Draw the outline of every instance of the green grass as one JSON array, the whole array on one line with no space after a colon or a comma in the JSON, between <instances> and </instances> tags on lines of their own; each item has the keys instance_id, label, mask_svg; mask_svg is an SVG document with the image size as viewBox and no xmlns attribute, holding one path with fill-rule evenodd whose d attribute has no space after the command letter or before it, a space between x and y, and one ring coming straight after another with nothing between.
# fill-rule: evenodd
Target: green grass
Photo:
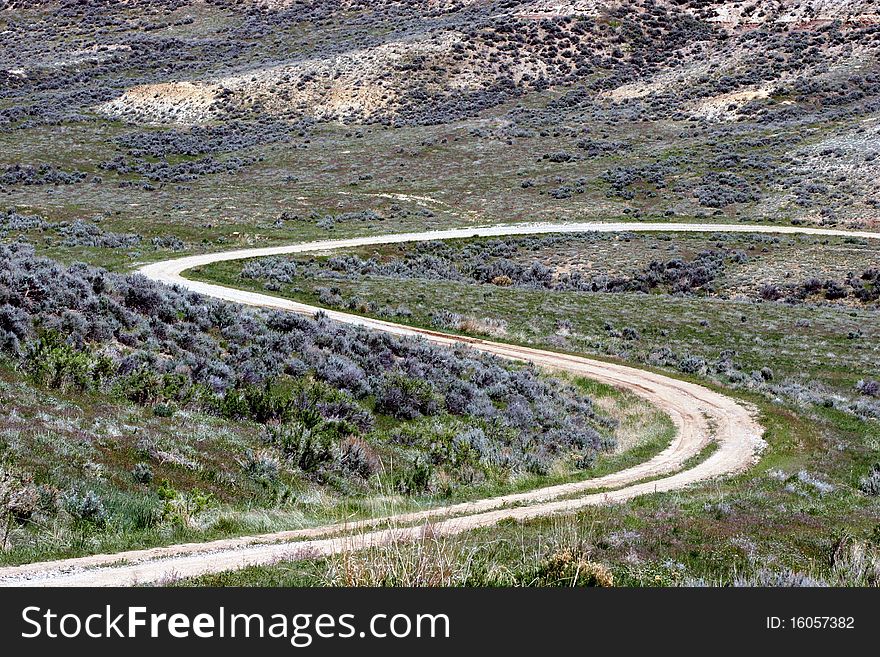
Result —
<instances>
[{"instance_id":1,"label":"green grass","mask_svg":"<svg viewBox=\"0 0 880 657\"><path fill-rule=\"evenodd\" d=\"M263 246L305 240L498 223L587 220L602 221L632 220L724 222L751 219L787 224L805 211L800 208L782 211L765 202L759 210L751 205L726 207L719 215L697 205L689 188L718 144L704 135L686 135L687 122L666 120L649 123L601 123L608 140L629 143L632 151L565 163L553 163L535 156L563 150L578 153L577 138L559 133L509 140L472 134L490 122L505 122L518 105L540 111L563 94L561 90L532 93L483 112L481 116L439 126L407 126L388 131L375 126L352 127L324 122L310 127L306 138L294 137L293 144L271 144L223 154L218 158L259 156L260 160L231 174L211 174L180 185L169 183L147 191L136 174L119 175L98 166L122 153L113 140L141 129L93 114L87 120L0 133L0 166L41 163L90 172L89 182L61 187L13 185L5 190L5 206L45 215L52 222L102 217L102 227L119 232L137 232L148 238L174 234L185 241L189 253L250 245ZM607 196L608 186L599 176L613 166L634 166L674 156L689 164L670 174L662 194L646 195L643 189L631 200ZM47 245L36 235L36 244L64 262L83 260L125 271L138 262L158 258L144 247L134 256ZM328 230L318 228L308 215L369 210L380 212L386 219L375 224L348 223ZM733 134L726 139L738 153L767 155L771 160L787 153L781 145L755 147ZM847 129L848 122L831 125L820 123L797 129L797 137L813 143L836 130ZM545 193L559 185L557 176L568 182L583 179L585 193L557 200ZM294 28L296 38L257 44L255 51L308 41L308 29ZM229 16L208 9L202 28L208 32L229 22ZM383 194L426 196L438 201L425 207L417 202L385 198ZM575 110L563 110L555 123L583 124L584 118ZM754 125L748 137L773 135L778 129ZM302 220L275 225L282 213L302 216ZM536 182L530 189L520 187L525 178ZM676 180L685 184L681 192L672 193ZM118 183L135 180L138 184L120 189ZM102 183L90 182L94 173L102 178ZM174 29L197 30L194 25ZM675 216L664 214L675 207Z\"/></svg>"},{"instance_id":2,"label":"green grass","mask_svg":"<svg viewBox=\"0 0 880 657\"><path fill-rule=\"evenodd\" d=\"M317 123L290 144L273 144L217 156L262 158L230 175L216 174L144 190L140 176L104 171L99 164L120 154L114 140L145 128L86 112L84 121L0 131L0 169L19 163L90 172L89 181L67 187L4 185L4 205L57 222L100 217L104 230L140 233L145 242L135 249L66 248L54 234L3 234L1 240L27 239L43 254L66 263L83 261L125 273L144 263L179 255L341 237L500 223L558 221L813 222L816 207L833 207L843 227L867 212L856 176L839 185L840 167L810 171L800 179L826 185L830 191L813 196L813 208L798 205L775 185L763 184L754 157L793 175L792 156L837 137L848 139L866 117L857 103L848 119L824 120L821 114L771 126L749 120L703 128L683 119L629 120L603 102L550 107L571 89L559 87L514 98L475 117L444 124L394 128ZM198 415L162 418L100 398L71 398L3 388L1 463L18 462L35 471L42 483L97 482L124 518L81 548L68 544L64 525L44 524L20 548L1 555L7 562L264 531L367 516L382 508L416 509L446 500L327 494L293 480L298 502L279 508L238 477L230 458L257 442L251 427ZM570 520L564 531L584 537L572 550L612 564L619 583L679 582L690 576L725 582L760 562L826 574L829 549L842 531L867 536L877 508L853 488L880 451L877 424L833 408L795 406L788 395L771 404L746 381L735 394L761 406L771 445L751 473L691 491L636 500L619 509L594 509ZM511 342L647 366L651 352L662 346L712 361L730 347L744 372L771 367L775 383L823 384L834 394L851 398L858 378L880 378L876 312L659 296L556 294L437 283L339 282L345 293L413 308L412 324L426 325L434 308L507 319ZM181 489L208 488L220 500L198 527L131 528L147 492L132 485L127 471L140 459L135 434L145 435L203 465L198 471L163 463L158 473ZM559 529L553 520L478 532L460 550L480 549L481 572L452 581L525 584L543 581L533 567L569 539L541 542ZM245 37L241 69L322 55L324 40L353 45L366 28L341 14L337 21L275 25L262 37ZM820 264L825 276L876 261L876 249L843 249L838 239L823 243L791 242L755 259L755 267L724 283L734 291L789 273L791 263ZM200 43L220 43L243 23L233 12L201 4L161 17L169 22L192 12L193 23L163 27L165 36L195 39L190 75L207 78L218 73ZM702 174L723 168L713 158L726 151L738 157L727 166L761 187L762 201L715 210L698 206L692 188ZM633 199L618 197L601 177L609 167L636 167L657 162L668 168L663 189L635 182ZM624 453L600 455L590 477L647 459L668 443L668 428L655 418L651 434ZM585 132L629 147L609 155L553 163L541 155L565 150L577 154ZM453 501L570 480L571 474L453 492ZM385 220L319 228L311 215L376 210ZM48 47L60 53L92 40L83 26L49 30ZM346 581L314 570L297 576L298 566L281 575L265 568L252 581ZM95 84L141 82L154 73L122 63ZM44 22L48 10L24 7L0 19L0 25ZM830 479L836 490L820 497L796 475L801 469ZM201 272L240 287L237 262ZM151 249L151 237L182 238L187 249L180 253ZM603 324L637 328L641 339L627 342L609 335ZM614 544L607 536L629 529L644 533L640 545ZM4 108L52 99L36 89L31 97L17 94ZM623 262L646 253L603 252L596 262ZM122 7L122 35L140 20L138 10ZM557 200L547 192L576 182L582 192ZM304 291L283 293L314 304L313 281L301 281ZM730 393L721 377L682 376ZM380 18L367 26L372 36L388 34L393 25ZM573 336L556 336L557 320L573 321ZM757 557L731 542L742 537L756 542ZM430 196L428 204L382 194ZM734 501L732 515L720 512L719 500ZM608 77L600 68L581 84ZM517 137L505 134L506 127L525 128ZM118 436L107 427L111 424L128 427ZM805 111L810 98L793 97ZM282 213L301 217L278 224ZM405 581L398 568L389 581ZM679 239L693 249L700 240ZM581 384L600 398L603 391ZM769 473L785 472L782 482Z\"/></svg>"},{"instance_id":3,"label":"green grass","mask_svg":"<svg viewBox=\"0 0 880 657\"><path fill-rule=\"evenodd\" d=\"M55 510L38 514L30 524L13 527L9 549L0 552L0 564L13 564L271 532L386 516L600 476L645 460L664 449L675 433L669 417L653 408L646 412L635 397L610 388L576 380L595 399L606 403L604 410L623 420L636 437L629 449L599 456L593 468L582 471L555 471L551 476L520 475L476 485L455 487L449 495L406 496L389 492L383 484L361 490L341 490L284 473L279 488L268 490L246 476L239 463L247 450L263 448L256 424L230 421L193 411L177 411L169 418L155 416L150 409L125 404L98 393L64 393L31 387L8 368L0 369L0 408L5 414L0 426L0 468L30 473L34 482L58 500L66 489L94 490L106 505L111 518L106 526L92 533L83 544L73 538L65 513ZM183 494L210 493L213 499L207 508L185 524L161 519L162 504L156 491L162 480ZM155 472L151 484L136 483L131 474L134 465L148 461ZM147 455L141 445L146 441L176 460L159 461Z\"/></svg>"},{"instance_id":4,"label":"green grass","mask_svg":"<svg viewBox=\"0 0 880 657\"><path fill-rule=\"evenodd\" d=\"M668 346L679 359L690 354L714 363L726 349L735 352L733 360L746 377L766 366L774 372L773 383L822 384L849 397L858 379L880 378L880 330L874 309L834 305L756 303L736 295L751 294L767 280L787 281L786 275L793 267L803 271L802 280L811 274L842 279L848 271L865 269L877 262L876 245L854 246L845 242L799 238L773 245L769 253L751 253L746 265L729 265L716 296L672 296L663 294L558 292L447 281L394 280L373 276L355 280L315 279L299 276L276 292L267 293L321 306L315 287L338 286L344 299L356 298L392 308L404 305L412 311L412 317L391 317L392 321L415 326L431 326L431 313L440 308L478 319L485 317L506 321L507 331L503 341L565 352L600 354L642 364L650 361L651 352ZM616 270L645 265L651 259L687 255L714 244L709 236L675 236L670 244L651 233L624 243L610 240L559 248L563 252L545 256L555 265L571 259L597 259L596 271L612 261ZM230 261L185 272L185 276L265 293L262 281L240 278L241 261ZM360 257L400 255L410 246L388 245L358 249ZM606 323L618 330L632 326L641 337L631 342L611 335ZM572 336L557 336L557 322L564 320L573 322ZM755 242L745 238L724 243L728 249L754 247ZM529 261L540 256L527 251L522 257Z\"/></svg>"},{"instance_id":5,"label":"green grass","mask_svg":"<svg viewBox=\"0 0 880 657\"><path fill-rule=\"evenodd\" d=\"M849 483L850 473L864 462L859 453L878 436L878 428L847 416L794 412L748 395L746 400L757 404L768 444L758 465L745 473L673 492L648 495L611 507L592 507L568 516L536 519L521 523L505 522L458 537L428 539L415 544L397 544L356 554L257 567L183 580L177 585L220 586L430 585L547 585L539 576L542 566L563 552L583 561L604 564L613 574L616 586L672 586L693 583L725 586L737 581L759 583L765 572L795 572L840 585L877 585L880 581L870 571L880 565L880 504L876 498L868 498ZM813 470L819 465L836 490L823 494L798 482L797 473L803 469ZM846 449L829 455L829 436L845 441ZM867 566L852 557L854 551L867 556ZM783 480L769 473L784 472Z\"/></svg>"},{"instance_id":6,"label":"green grass","mask_svg":"<svg viewBox=\"0 0 880 657\"><path fill-rule=\"evenodd\" d=\"M706 460L718 450L718 443L712 442L702 448L698 453L684 461L680 470L685 471L692 468Z\"/></svg>"},{"instance_id":7,"label":"green grass","mask_svg":"<svg viewBox=\"0 0 880 657\"><path fill-rule=\"evenodd\" d=\"M758 464L746 473L675 492L645 496L613 508L590 509L562 521L549 519L501 525L437 544L400 547L353 557L342 557L207 576L190 584L323 585L352 581L370 584L412 583L400 570L443 556L447 564L467 564L442 581L446 584L475 585L535 583L534 564L548 558L558 546L546 540L560 521L583 540L582 553L611 567L618 584L639 586L766 581L767 573L798 573L841 585L862 585L880 582L846 554L859 549L869 556L867 569L880 567L880 503L858 490L858 483L880 454L880 424L828 406L799 406L754 390L732 389L721 381L694 375L685 377L757 406L768 443ZM849 395L856 379L877 375L874 311L841 307L796 307L708 298L680 298L652 295L558 293L492 288L453 283L425 286L414 280L389 285L381 281L331 281L349 294L389 304L404 303L415 311L408 323L427 324L427 308L440 307L466 313L479 306L482 314L509 320L509 341L641 363L645 354L662 343L712 359L724 348L734 348L743 370L772 367L776 380L819 382ZM239 279L240 263L222 263L190 275L262 291L258 282ZM616 327L635 326L642 336L637 345L610 341L601 325L611 317ZM561 343L548 339L556 318L574 318L579 341ZM314 294L283 289L282 294L315 304ZM712 443L684 466L690 467L714 453ZM305 290L316 282L301 280L290 285ZM620 543L619 537L633 531L639 538ZM862 340L849 339L847 332L861 330ZM597 384L582 383L589 394ZM430 577L417 583L430 585Z\"/></svg>"}]
</instances>

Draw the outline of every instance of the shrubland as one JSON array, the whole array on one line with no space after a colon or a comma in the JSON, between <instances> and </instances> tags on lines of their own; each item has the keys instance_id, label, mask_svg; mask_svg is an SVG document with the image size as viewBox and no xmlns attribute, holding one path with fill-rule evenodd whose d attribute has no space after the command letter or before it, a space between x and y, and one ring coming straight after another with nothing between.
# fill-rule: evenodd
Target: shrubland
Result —
<instances>
[{"instance_id":1,"label":"shrubland","mask_svg":"<svg viewBox=\"0 0 880 657\"><path fill-rule=\"evenodd\" d=\"M405 506L457 494L485 493L600 470L617 427L579 389L464 350L449 352L305 318L232 308L127 275L136 265L174 255L340 237L524 221L695 221L875 228L880 205L878 133L880 27L862 3L760 2L725 14L728 2L628 0L603 3L261 0L19 1L0 1L0 292L0 347L3 351L2 534L11 561L274 529L372 513L376 493ZM475 546L369 555L330 565L318 582L573 583L627 583L871 583L876 470L878 261L869 244L843 239L589 235L466 242L248 263L210 271L225 282L396 321L637 363L768 402L812 426L779 438L788 451L772 475L732 481L720 500L703 491L633 504L620 514L597 510L576 522L605 528L581 545L564 542L516 554L517 539L537 540L549 527L543 521L510 531L500 549L478 552L486 574L430 565L465 562ZM719 564L702 558L707 546L720 546ZM422 563L422 579L399 562Z\"/></svg>"},{"instance_id":2,"label":"shrubland","mask_svg":"<svg viewBox=\"0 0 880 657\"><path fill-rule=\"evenodd\" d=\"M63 549L88 550L95 535L129 542L161 540L162 532L206 530L198 517L221 503L289 513L310 494L363 498L386 491L393 495L444 498L472 487L510 486L519 478L588 471L599 454L613 450L615 420L596 409L581 387L540 375L533 367L503 362L463 347L450 349L337 324L319 316L313 319L275 311L246 311L178 289L160 286L138 275L119 275L82 264L63 266L20 244L0 247L0 343L5 361L7 419L0 440L6 495L7 545L20 547L13 555L39 550L47 528L69 526L78 539ZM179 423L195 425L198 437L171 438L167 431ZM42 419L26 431L23 411ZM223 434L212 434L211 426L225 426Z\"/></svg>"},{"instance_id":3,"label":"shrubland","mask_svg":"<svg viewBox=\"0 0 880 657\"><path fill-rule=\"evenodd\" d=\"M353 312L449 331L573 351L598 353L660 367L803 404L829 405L868 419L880 414L873 391L877 348L872 320L877 311L875 276L877 261L872 245L859 240L717 234L702 236L588 233L580 235L527 236L366 247L351 253L261 259L216 265L197 275Z\"/></svg>"}]
</instances>

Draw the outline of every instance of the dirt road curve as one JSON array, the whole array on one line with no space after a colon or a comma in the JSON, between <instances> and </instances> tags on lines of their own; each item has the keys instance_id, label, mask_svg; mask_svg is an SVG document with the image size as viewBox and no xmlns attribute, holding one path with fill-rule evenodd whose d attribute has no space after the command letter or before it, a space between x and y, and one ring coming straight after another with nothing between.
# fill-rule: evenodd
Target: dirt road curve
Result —
<instances>
[{"instance_id":1,"label":"dirt road curve","mask_svg":"<svg viewBox=\"0 0 880 657\"><path fill-rule=\"evenodd\" d=\"M103 586L161 582L173 577L187 577L284 560L314 557L386 543L396 539L414 539L426 533L449 535L492 525L505 518L524 519L576 510L585 506L619 502L647 493L678 489L697 482L741 471L754 462L763 444L762 429L748 409L732 399L704 387L632 367L512 345L458 337L328 310L324 312L334 320L407 336L420 336L439 345L466 341L476 349L507 358L529 360L542 367L569 372L633 391L669 413L679 432L671 445L657 456L637 466L588 481L547 487L533 491L373 520L263 535L0 568L0 586ZM583 223L507 225L344 239L192 256L143 266L139 272L157 281L187 288L202 294L242 304L313 314L320 309L290 300L185 279L180 274L189 269L220 261L356 247L366 245L483 236L500 236L549 233L644 231L777 233L880 238L880 233L788 227L701 224ZM714 439L718 447L707 459L684 471L681 466Z\"/></svg>"}]
</instances>

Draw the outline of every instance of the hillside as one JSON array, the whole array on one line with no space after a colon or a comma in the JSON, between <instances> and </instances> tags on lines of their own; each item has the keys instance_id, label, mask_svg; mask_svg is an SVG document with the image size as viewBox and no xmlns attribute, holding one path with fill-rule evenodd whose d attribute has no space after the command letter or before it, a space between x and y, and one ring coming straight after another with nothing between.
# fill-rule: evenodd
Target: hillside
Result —
<instances>
[{"instance_id":1,"label":"hillside","mask_svg":"<svg viewBox=\"0 0 880 657\"><path fill-rule=\"evenodd\" d=\"M76 558L150 549L151 581L165 581L153 555L217 539L234 562L247 534L280 544L254 548L266 569L201 582L572 584L585 567L596 584L877 584L880 580L880 126L880 10L873 0L0 0L0 513L0 579L52 571L46 560ZM468 522L443 524L447 544L397 546L382 516L413 525L451 509ZM370 570L389 540L400 555L451 565L431 577ZM335 561L339 526L351 522L383 543L347 561ZM312 537L321 548L303 565L271 565L290 537ZM192 575L205 574L203 545L178 553ZM517 523L497 524L514 507Z\"/></svg>"}]
</instances>

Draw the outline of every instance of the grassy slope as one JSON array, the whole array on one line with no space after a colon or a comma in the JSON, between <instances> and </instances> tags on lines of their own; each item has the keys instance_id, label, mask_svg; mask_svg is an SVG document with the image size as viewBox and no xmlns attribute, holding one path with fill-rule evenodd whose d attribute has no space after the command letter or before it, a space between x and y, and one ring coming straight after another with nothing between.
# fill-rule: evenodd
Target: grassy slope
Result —
<instances>
[{"instance_id":1,"label":"grassy slope","mask_svg":"<svg viewBox=\"0 0 880 657\"><path fill-rule=\"evenodd\" d=\"M5 205L46 215L51 222L100 217L106 230L142 233L148 243L133 250L62 246L54 235L27 234L43 253L67 262L82 260L124 272L140 262L172 257L173 253L148 247L150 237L173 235L185 240L187 253L321 238L484 223L562 219L662 218L673 209L675 221L749 220L760 214L781 222L803 217L813 220L821 203L806 207L776 199L780 188L762 188L766 203L729 206L718 212L697 206L689 191L720 147L731 143L740 157L765 156L776 162L798 150L859 127L864 116L776 125L737 124L708 131L687 121L626 121L610 113L591 115L578 108L539 116L530 135L507 137L501 129L520 109L541 110L565 92L557 88L485 111L480 117L447 125L388 129L324 124L310 128L305 139L235 152L235 156L260 155L263 160L233 173L205 176L185 184L143 189L138 178L105 172L97 164L119 154L111 139L141 129L102 119L0 133L0 166L43 163L100 175L104 180L61 187L12 185L2 190ZM403 301L419 311L414 320L425 322L427 307L439 302L469 314L476 306L491 314L527 317L532 321L509 324L515 340L581 351L597 351L635 360L662 337L684 350L710 357L733 340L746 368L773 367L779 377L821 381L848 391L857 377L877 374L875 318L868 314L723 304L709 301L630 298L626 295L590 300L562 295L551 300L515 291L493 291L492 296L460 286L436 286L421 300L426 290L365 284L361 295ZM803 467L818 469L838 481L838 491L815 502L812 524L791 522L783 509L772 533L788 551L782 557L809 570L812 554L820 563L836 527L866 528L876 511L828 506L842 494L853 503L862 499L851 488L877 450L876 426L817 409L768 409L768 422L775 422L783 446L779 464L790 474ZM671 556L693 565L710 558L705 548L731 519L700 519L707 493L699 491L684 509L678 495L634 503L622 520L609 510L596 510L575 522L578 530L601 542L589 529L601 526L603 538L623 522L646 527L639 552L650 565ZM329 32L335 41L350 38L343 18L327 32L300 25L280 27L273 38L254 37L252 56L240 66L320 52L320 38ZM600 177L607 168L678 159L683 161L662 191L637 183L633 199L618 198ZM162 35L208 41L241 23L230 14L203 3L180 11L197 15L193 24L163 27ZM572 162L552 162L540 156L562 150L576 152L583 128L609 141L626 141L633 150ZM384 222L340 224L328 231L307 215L368 210L384 214ZM280 526L260 511L217 531L230 533ZM54 428L40 426L28 440L39 456L58 446ZM640 329L642 341L631 345L606 336L604 321ZM69 421L66 399L56 408L53 401L32 404L31 414L48 413L47 424ZM561 346L554 337L556 319L573 319L580 335ZM162 421L134 413L129 422L151 433L171 434L171 429L152 426ZM555 199L548 192L582 177L588 181L571 198ZM541 520L522 529L535 540L556 524ZM830 192L818 198L838 209L838 184L825 176ZM92 417L95 401L75 401L73 416ZM389 194L431 196L430 203L375 195ZM628 564L623 546L607 553L609 560ZM113 477L123 477L134 456L116 463ZM761 517L756 515L745 535L759 537ZM307 218L275 225L282 211ZM694 565L692 571L714 573L728 567ZM855 327L865 334L859 343L844 337ZM15 14L37 24L39 16L30 9ZM790 510L792 502L773 489L773 498ZM724 483L728 487L755 485L749 478ZM497 562L511 563L510 553L499 548ZM209 74L198 57L190 65L199 65L197 75ZM657 336L659 316L670 336ZM760 545L766 556L779 556L772 546ZM739 565L742 555L733 548L728 558ZM795 326L798 317L813 321L808 328ZM757 142L770 135L782 135L765 146ZM71 554L69 546L53 547L57 554ZM138 185L121 188L119 182L137 181ZM0 107L19 104L14 97ZM114 417L130 410L107 411ZM508 528L509 539L521 531ZM149 540L175 540L165 535ZM14 432L31 430L8 426Z\"/></svg>"},{"instance_id":2,"label":"grassy slope","mask_svg":"<svg viewBox=\"0 0 880 657\"><path fill-rule=\"evenodd\" d=\"M200 584L454 584L543 583L534 568L560 550L575 548L584 558L610 563L619 584L646 585L698 582L730 584L739 578L758 583L764 570L795 571L842 584L877 583L844 557L846 550L867 540L868 554L877 549L880 503L859 491L859 480L870 468L880 449L880 426L835 409L818 406L799 407L742 390L723 390L760 407L768 445L758 466L743 475L680 492L645 497L612 509L593 509L563 520L547 519L472 533L463 539L376 551L360 556L253 569L198 579ZM571 319L582 338L572 350L609 352L627 360L662 344L715 359L722 349L735 348L745 368L771 367L778 377L805 382L817 381L847 393L857 378L877 374L874 312L843 307L793 307L781 304L629 294L556 293L441 282L398 281L393 285L370 279L359 281L320 281L346 290L343 294L390 305L405 303L415 312L410 322L428 324L429 309L438 307L466 313L478 306L485 315L507 319L513 339L546 347L561 347L553 338L556 319ZM265 292L259 282L239 279L240 263L224 263L196 272L196 276ZM616 327L635 326L642 336L635 344L608 341L603 324L611 317ZM315 295L291 289L310 290L316 281L297 280L280 292L314 303ZM441 573L424 569L425 560L456 565ZM827 245L817 245L832 259L835 251ZM785 259L774 253L775 267L784 267ZM847 337L853 331L863 331L862 340Z\"/></svg>"},{"instance_id":3,"label":"grassy slope","mask_svg":"<svg viewBox=\"0 0 880 657\"><path fill-rule=\"evenodd\" d=\"M509 480L459 487L447 494L404 496L391 491L380 476L357 490L323 486L282 468L280 480L270 487L250 477L243 467L249 450L263 450L259 426L249 422L234 422L198 412L177 410L170 417L99 394L64 394L31 387L6 367L0 371L0 466L10 466L31 473L35 484L45 487L47 510L54 507L53 497L66 489L95 490L104 501L110 516L107 526L82 540L62 513L39 513L28 525L12 527L9 549L0 552L0 563L10 564L276 531L404 512L604 475L650 458L668 445L675 431L668 417L633 396L592 382L578 382L606 413L621 420L619 431L627 448L599 456L591 470L575 472L560 469L545 477L523 474ZM165 517L159 493L163 486L179 491L191 502L199 492L212 496L206 508L187 517ZM138 463L150 463L153 479L148 482L137 482L131 472ZM159 458L149 455L151 447L160 450Z\"/></svg>"},{"instance_id":4,"label":"grassy slope","mask_svg":"<svg viewBox=\"0 0 880 657\"><path fill-rule=\"evenodd\" d=\"M693 354L713 363L725 349L736 351L735 362L747 373L769 366L777 382L822 383L849 395L859 378L880 378L880 328L871 309L842 306L790 305L778 303L758 303L734 297L742 287L753 289L766 282L790 282L783 272L798 268L803 272L790 280L798 282L812 275L844 277L840 259L856 248L842 241L801 240L781 247L766 256L754 255L746 267L729 265L732 289L720 290L734 298L655 295L632 293L598 294L546 291L442 281L401 280L391 285L382 277L367 277L359 280L311 279L299 276L273 293L320 306L315 287L338 287L344 300L356 298L392 308L402 305L412 310L412 317L393 317L393 321L430 327L432 313L442 308L468 317L502 319L508 325L505 340L552 349L604 354L640 363L657 348L668 347L680 357ZM640 252L626 255L604 243L571 248L581 258L589 258L598 272L606 267L626 271L625 259L645 265L652 259L664 259L712 245L711 239L676 238L672 241L687 245L671 253L656 250L651 237L633 240ZM191 271L191 277L266 293L262 281L240 278L241 262L224 262ZM879 261L872 245L857 249L863 268ZM611 336L608 323L616 329L636 328L640 337L633 341ZM572 322L571 336L559 336L557 326L562 319ZM382 252L373 248L358 250L363 258ZM749 242L724 242L726 248L748 247ZM846 271L861 271L857 263L846 260ZM540 258L527 252L522 257L529 261ZM765 270L764 259L771 263Z\"/></svg>"},{"instance_id":5,"label":"grassy slope","mask_svg":"<svg viewBox=\"0 0 880 657\"><path fill-rule=\"evenodd\" d=\"M785 409L747 395L760 408L768 445L760 463L747 473L683 491L645 496L618 506L592 508L576 515L536 520L522 524L508 523L453 539L427 540L416 546L397 545L350 556L253 568L183 581L181 585L264 586L379 585L572 585L572 577L547 581L547 568L560 559L607 564L617 585L649 586L697 583L727 585L739 580L759 583L765 571L786 572L790 570L843 585L877 584L877 580L848 557L850 549L865 549L869 557L878 558L877 528L880 521L880 505L856 489L858 476L870 462L880 440L880 427L834 412ZM798 473L820 468L835 489L825 493L798 477Z\"/></svg>"}]
</instances>

